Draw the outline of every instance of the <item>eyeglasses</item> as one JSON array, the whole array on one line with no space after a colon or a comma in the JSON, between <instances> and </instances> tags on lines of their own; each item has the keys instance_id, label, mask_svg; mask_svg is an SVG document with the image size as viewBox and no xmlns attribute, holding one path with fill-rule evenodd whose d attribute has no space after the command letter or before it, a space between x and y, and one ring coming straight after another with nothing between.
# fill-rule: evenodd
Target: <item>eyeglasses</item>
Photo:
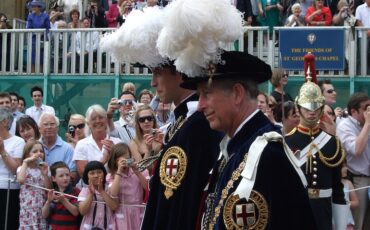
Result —
<instances>
[{"instance_id":1,"label":"eyeglasses","mask_svg":"<svg viewBox=\"0 0 370 230\"><path fill-rule=\"evenodd\" d=\"M282 76L288 78L289 76L290 75L286 73Z\"/></svg>"},{"instance_id":2,"label":"eyeglasses","mask_svg":"<svg viewBox=\"0 0 370 230\"><path fill-rule=\"evenodd\" d=\"M150 122L154 121L155 117L154 119L154 116L145 116L143 117L139 117L138 120L140 123L144 123L146 121Z\"/></svg>"},{"instance_id":3,"label":"eyeglasses","mask_svg":"<svg viewBox=\"0 0 370 230\"><path fill-rule=\"evenodd\" d=\"M84 125L86 124L82 123L75 126L76 125L69 125L69 127L73 127L74 129L78 129L77 128L81 130L82 129L86 126Z\"/></svg>"},{"instance_id":4,"label":"eyeglasses","mask_svg":"<svg viewBox=\"0 0 370 230\"><path fill-rule=\"evenodd\" d=\"M326 91L327 93L331 94L335 92L335 90L334 89L330 89Z\"/></svg>"}]
</instances>

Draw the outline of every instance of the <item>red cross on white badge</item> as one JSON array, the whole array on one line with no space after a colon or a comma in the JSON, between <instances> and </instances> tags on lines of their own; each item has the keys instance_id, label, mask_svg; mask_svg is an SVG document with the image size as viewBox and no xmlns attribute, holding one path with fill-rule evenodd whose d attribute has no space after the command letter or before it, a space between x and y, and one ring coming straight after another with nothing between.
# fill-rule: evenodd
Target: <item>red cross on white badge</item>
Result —
<instances>
[{"instance_id":1,"label":"red cross on white badge","mask_svg":"<svg viewBox=\"0 0 370 230\"><path fill-rule=\"evenodd\" d=\"M178 167L178 159L176 158L169 158L166 163L166 174L169 176L176 176Z\"/></svg>"},{"instance_id":2,"label":"red cross on white badge","mask_svg":"<svg viewBox=\"0 0 370 230\"><path fill-rule=\"evenodd\" d=\"M253 203L246 203L248 204L244 204L236 205L236 221L239 226L250 226L256 223L256 215L254 205Z\"/></svg>"}]
</instances>

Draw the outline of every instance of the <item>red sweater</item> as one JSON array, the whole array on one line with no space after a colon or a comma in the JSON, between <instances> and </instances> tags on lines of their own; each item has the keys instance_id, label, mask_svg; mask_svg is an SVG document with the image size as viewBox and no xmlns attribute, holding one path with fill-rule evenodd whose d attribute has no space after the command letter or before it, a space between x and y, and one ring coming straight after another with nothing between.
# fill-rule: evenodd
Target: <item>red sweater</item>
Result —
<instances>
[{"instance_id":1,"label":"red sweater","mask_svg":"<svg viewBox=\"0 0 370 230\"><path fill-rule=\"evenodd\" d=\"M331 26L332 24L332 15L330 10L329 7L324 7L320 10L322 10L321 14L315 15L312 20L312 22L325 22L325 26ZM313 14L317 9L314 7L312 6L308 8L306 13L305 20L307 24L307 26L316 26L318 25L312 24L309 20L309 16Z\"/></svg>"}]
</instances>

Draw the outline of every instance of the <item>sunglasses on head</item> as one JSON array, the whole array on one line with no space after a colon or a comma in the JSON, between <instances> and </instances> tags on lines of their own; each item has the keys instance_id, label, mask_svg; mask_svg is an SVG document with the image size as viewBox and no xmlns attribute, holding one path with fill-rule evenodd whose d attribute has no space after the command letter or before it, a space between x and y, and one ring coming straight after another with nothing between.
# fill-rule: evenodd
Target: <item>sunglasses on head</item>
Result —
<instances>
[{"instance_id":1,"label":"sunglasses on head","mask_svg":"<svg viewBox=\"0 0 370 230\"><path fill-rule=\"evenodd\" d=\"M145 116L143 117L139 117L138 120L140 123L144 123L146 121L150 122L154 121L155 117L154 119L154 116Z\"/></svg>"},{"instance_id":2,"label":"sunglasses on head","mask_svg":"<svg viewBox=\"0 0 370 230\"><path fill-rule=\"evenodd\" d=\"M75 126L76 125L69 125L69 127L73 127L74 129L78 129L77 128L81 130L82 129L86 126L84 125L86 124L82 123Z\"/></svg>"},{"instance_id":3,"label":"sunglasses on head","mask_svg":"<svg viewBox=\"0 0 370 230\"><path fill-rule=\"evenodd\" d=\"M331 94L336 91L334 89L330 89L326 91L327 93Z\"/></svg>"}]
</instances>

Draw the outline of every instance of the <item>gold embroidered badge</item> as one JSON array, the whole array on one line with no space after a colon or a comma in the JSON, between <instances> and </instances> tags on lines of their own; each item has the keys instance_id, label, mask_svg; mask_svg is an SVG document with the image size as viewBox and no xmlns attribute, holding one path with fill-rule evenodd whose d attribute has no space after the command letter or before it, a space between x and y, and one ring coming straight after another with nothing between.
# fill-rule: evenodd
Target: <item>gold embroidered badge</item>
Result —
<instances>
[{"instance_id":1,"label":"gold embroidered badge","mask_svg":"<svg viewBox=\"0 0 370 230\"><path fill-rule=\"evenodd\" d=\"M227 229L235 229L239 230L246 229L261 230L266 228L268 221L268 206L266 201L262 195L256 191L252 190L250 197L248 201L244 198L240 199L238 195L231 194L226 201L223 212L223 217L225 225Z\"/></svg>"},{"instance_id":2,"label":"gold embroidered badge","mask_svg":"<svg viewBox=\"0 0 370 230\"><path fill-rule=\"evenodd\" d=\"M173 190L176 190L181 184L181 182L184 177L186 172L187 162L187 158L185 153L182 148L177 146L173 146L168 149L164 154L160 164L160 178L161 182L166 188L164 194L168 200L173 194Z\"/></svg>"}]
</instances>

